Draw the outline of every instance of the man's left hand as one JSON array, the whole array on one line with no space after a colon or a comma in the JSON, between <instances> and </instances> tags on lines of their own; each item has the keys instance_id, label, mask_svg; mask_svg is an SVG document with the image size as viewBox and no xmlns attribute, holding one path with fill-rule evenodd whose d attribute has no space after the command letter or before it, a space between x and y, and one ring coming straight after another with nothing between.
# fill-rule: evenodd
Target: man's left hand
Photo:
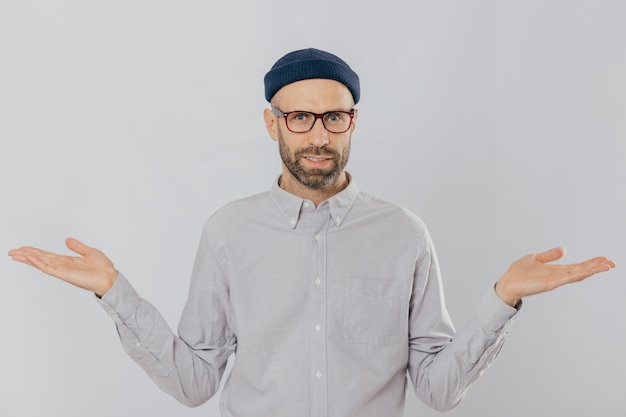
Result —
<instances>
[{"instance_id":1,"label":"man's left hand","mask_svg":"<svg viewBox=\"0 0 626 417\"><path fill-rule=\"evenodd\" d=\"M609 271L617 265L605 257L596 257L577 264L562 265L548 264L559 259L565 254L564 248L554 248L539 254L528 255L521 258L513 263L497 283L495 289L498 296L507 304L515 306L523 297L550 291L566 284L578 282L598 273Z\"/></svg>"}]
</instances>

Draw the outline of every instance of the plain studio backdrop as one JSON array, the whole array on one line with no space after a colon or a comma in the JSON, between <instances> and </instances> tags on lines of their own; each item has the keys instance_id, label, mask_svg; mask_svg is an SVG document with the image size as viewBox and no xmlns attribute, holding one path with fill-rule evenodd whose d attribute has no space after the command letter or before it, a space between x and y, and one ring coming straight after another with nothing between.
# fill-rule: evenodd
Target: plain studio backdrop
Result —
<instances>
[{"instance_id":1,"label":"plain studio backdrop","mask_svg":"<svg viewBox=\"0 0 626 417\"><path fill-rule=\"evenodd\" d=\"M281 170L277 147L264 130L263 75L280 56L296 48L315 47L341 55L361 76L362 100L348 168L363 190L403 205L423 218L431 231L441 261L449 309L456 326L461 328L484 294L514 259L556 246L566 246L568 264L602 254L616 260L618 269L549 294L528 298L497 361L450 416L624 416L626 325L625 281L626 191L626 3L619 1L343 1L109 1L105 2L4 0L0 5L0 247L2 251L28 244L67 254L63 240L70 235L103 250L175 329L185 301L193 259L203 222L217 209L233 199L268 190ZM218 398L191 410L160 391L123 352L113 324L91 295L5 258L1 258L0 325L0 416L218 416ZM410 385L405 416L440 416L416 400Z\"/></svg>"}]
</instances>

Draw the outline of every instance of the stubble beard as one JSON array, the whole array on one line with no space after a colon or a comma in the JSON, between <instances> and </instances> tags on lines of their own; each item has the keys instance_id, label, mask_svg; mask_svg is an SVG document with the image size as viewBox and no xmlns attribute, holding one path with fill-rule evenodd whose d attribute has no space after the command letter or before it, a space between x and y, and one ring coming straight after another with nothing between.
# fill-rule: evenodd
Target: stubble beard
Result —
<instances>
[{"instance_id":1,"label":"stubble beard","mask_svg":"<svg viewBox=\"0 0 626 417\"><path fill-rule=\"evenodd\" d=\"M278 133L279 152L284 165L296 180L306 187L317 190L331 187L338 181L348 161L350 150L350 141L348 141L348 146L341 152L336 151L323 146L318 148L313 146L297 150L293 153L286 143L279 128ZM305 170L300 163L301 158L305 155L331 157L334 162L329 170L317 169Z\"/></svg>"}]
</instances>

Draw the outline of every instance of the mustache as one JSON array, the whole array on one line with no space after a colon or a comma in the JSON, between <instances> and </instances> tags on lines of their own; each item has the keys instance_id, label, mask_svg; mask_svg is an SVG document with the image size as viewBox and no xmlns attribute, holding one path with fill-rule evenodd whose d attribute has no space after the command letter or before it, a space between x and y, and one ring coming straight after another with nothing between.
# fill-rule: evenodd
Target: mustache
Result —
<instances>
[{"instance_id":1,"label":"mustache","mask_svg":"<svg viewBox=\"0 0 626 417\"><path fill-rule=\"evenodd\" d=\"M340 156L338 152L327 148L325 145L321 147L314 147L314 146L298 150L295 154L296 157L300 157L304 155L313 156L329 157L337 159Z\"/></svg>"}]
</instances>

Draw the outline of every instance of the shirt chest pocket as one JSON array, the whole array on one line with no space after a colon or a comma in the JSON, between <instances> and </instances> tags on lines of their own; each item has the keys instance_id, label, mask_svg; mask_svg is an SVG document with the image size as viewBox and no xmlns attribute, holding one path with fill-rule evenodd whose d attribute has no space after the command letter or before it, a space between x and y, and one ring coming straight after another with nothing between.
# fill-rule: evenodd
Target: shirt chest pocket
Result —
<instances>
[{"instance_id":1,"label":"shirt chest pocket","mask_svg":"<svg viewBox=\"0 0 626 417\"><path fill-rule=\"evenodd\" d=\"M352 343L379 345L387 345L396 343L399 337L401 318L401 293L402 287L400 282L372 279L347 279L345 283L344 302L343 332L345 340Z\"/></svg>"}]
</instances>

